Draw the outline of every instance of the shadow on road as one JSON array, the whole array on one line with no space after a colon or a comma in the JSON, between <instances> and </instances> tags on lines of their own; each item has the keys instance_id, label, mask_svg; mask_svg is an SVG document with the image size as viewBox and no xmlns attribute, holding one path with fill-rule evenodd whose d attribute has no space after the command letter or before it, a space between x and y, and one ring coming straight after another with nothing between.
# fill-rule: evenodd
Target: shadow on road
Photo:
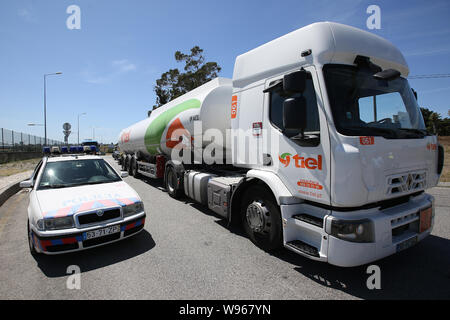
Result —
<instances>
[{"instance_id":1,"label":"shadow on road","mask_svg":"<svg viewBox=\"0 0 450 320\"><path fill-rule=\"evenodd\" d=\"M307 259L286 249L282 249L278 252L274 256L293 265L296 271L323 286L342 291L357 298L368 299L450 299L450 240L435 235L431 235L414 247L371 264L379 266L381 271L381 290L368 290L366 283L369 276L366 272L368 265L351 268L343 268ZM186 197L180 200L208 216L217 218L216 223L239 236L246 237L245 233L240 226L228 226L228 222L206 207ZM166 192L161 182L140 177L140 179L164 192Z\"/></svg>"},{"instance_id":2,"label":"shadow on road","mask_svg":"<svg viewBox=\"0 0 450 320\"><path fill-rule=\"evenodd\" d=\"M436 236L431 235L414 247L400 253L372 263L379 266L381 271L381 290L369 290L366 285L367 280L370 275L366 273L368 265L351 268L343 268L310 260L287 250L283 250L274 256L297 266L293 268L303 275L323 286L339 290L356 297L364 299L450 299L450 240Z\"/></svg>"},{"instance_id":3,"label":"shadow on road","mask_svg":"<svg viewBox=\"0 0 450 320\"><path fill-rule=\"evenodd\" d=\"M144 229L138 234L130 238L103 246L77 252L59 255L35 255L34 257L38 266L47 277L62 277L67 276L67 266L74 265L80 266L81 272L86 272L114 264L140 255L150 250L155 247L155 243L151 235Z\"/></svg>"}]
</instances>

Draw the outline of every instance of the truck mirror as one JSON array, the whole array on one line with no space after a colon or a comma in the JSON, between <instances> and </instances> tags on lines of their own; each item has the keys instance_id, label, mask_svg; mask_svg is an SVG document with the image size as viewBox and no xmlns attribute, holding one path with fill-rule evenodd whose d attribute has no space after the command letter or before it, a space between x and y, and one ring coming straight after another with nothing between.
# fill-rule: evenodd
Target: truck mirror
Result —
<instances>
[{"instance_id":1,"label":"truck mirror","mask_svg":"<svg viewBox=\"0 0 450 320\"><path fill-rule=\"evenodd\" d=\"M306 100L303 96L296 98L290 98L286 99L283 103L283 125L285 129L292 130L300 130L302 133L306 127L307 116L306 107Z\"/></svg>"},{"instance_id":2,"label":"truck mirror","mask_svg":"<svg viewBox=\"0 0 450 320\"><path fill-rule=\"evenodd\" d=\"M305 89L306 83L307 72L306 71L302 69L302 70L287 74L283 77L283 91L287 93L303 93Z\"/></svg>"}]
</instances>

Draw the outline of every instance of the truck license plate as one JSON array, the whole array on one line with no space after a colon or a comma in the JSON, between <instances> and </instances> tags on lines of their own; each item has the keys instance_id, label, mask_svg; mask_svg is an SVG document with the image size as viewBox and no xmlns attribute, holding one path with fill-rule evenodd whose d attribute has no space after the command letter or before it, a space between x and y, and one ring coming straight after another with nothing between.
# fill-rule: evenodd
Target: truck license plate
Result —
<instances>
[{"instance_id":1,"label":"truck license plate","mask_svg":"<svg viewBox=\"0 0 450 320\"><path fill-rule=\"evenodd\" d=\"M116 226L112 226L96 230L91 231L87 231L85 234L85 240L87 240L104 236L111 234L120 232L120 225L114 225Z\"/></svg>"},{"instance_id":2,"label":"truck license plate","mask_svg":"<svg viewBox=\"0 0 450 320\"><path fill-rule=\"evenodd\" d=\"M397 245L396 249L397 252L402 251L411 247L415 245L418 241L418 240L417 236L414 237L409 239L405 241L398 244Z\"/></svg>"}]
</instances>

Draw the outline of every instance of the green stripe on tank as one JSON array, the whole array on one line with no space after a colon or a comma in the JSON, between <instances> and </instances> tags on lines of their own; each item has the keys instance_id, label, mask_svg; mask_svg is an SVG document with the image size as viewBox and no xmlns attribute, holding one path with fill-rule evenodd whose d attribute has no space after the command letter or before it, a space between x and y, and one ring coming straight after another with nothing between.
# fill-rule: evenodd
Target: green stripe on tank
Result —
<instances>
[{"instance_id":1,"label":"green stripe on tank","mask_svg":"<svg viewBox=\"0 0 450 320\"><path fill-rule=\"evenodd\" d=\"M200 100L196 99L190 99L167 110L162 113L153 120L148 127L146 131L144 140L147 151L151 154L157 153L159 147L161 142L162 135L165 129L172 119L182 112L187 110L196 108L200 108L201 104Z\"/></svg>"}]
</instances>

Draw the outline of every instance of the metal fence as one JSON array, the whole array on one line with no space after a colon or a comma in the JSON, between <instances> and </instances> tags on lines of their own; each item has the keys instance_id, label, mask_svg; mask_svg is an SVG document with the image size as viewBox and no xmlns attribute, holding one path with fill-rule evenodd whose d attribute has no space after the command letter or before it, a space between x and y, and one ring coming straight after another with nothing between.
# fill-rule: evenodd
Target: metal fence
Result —
<instances>
[{"instance_id":1,"label":"metal fence","mask_svg":"<svg viewBox=\"0 0 450 320\"><path fill-rule=\"evenodd\" d=\"M30 152L35 151L41 151L45 143L45 138L24 133L6 129L1 128L0 137L0 151L26 151ZM63 142L47 138L47 146L60 146L64 144Z\"/></svg>"}]
</instances>

